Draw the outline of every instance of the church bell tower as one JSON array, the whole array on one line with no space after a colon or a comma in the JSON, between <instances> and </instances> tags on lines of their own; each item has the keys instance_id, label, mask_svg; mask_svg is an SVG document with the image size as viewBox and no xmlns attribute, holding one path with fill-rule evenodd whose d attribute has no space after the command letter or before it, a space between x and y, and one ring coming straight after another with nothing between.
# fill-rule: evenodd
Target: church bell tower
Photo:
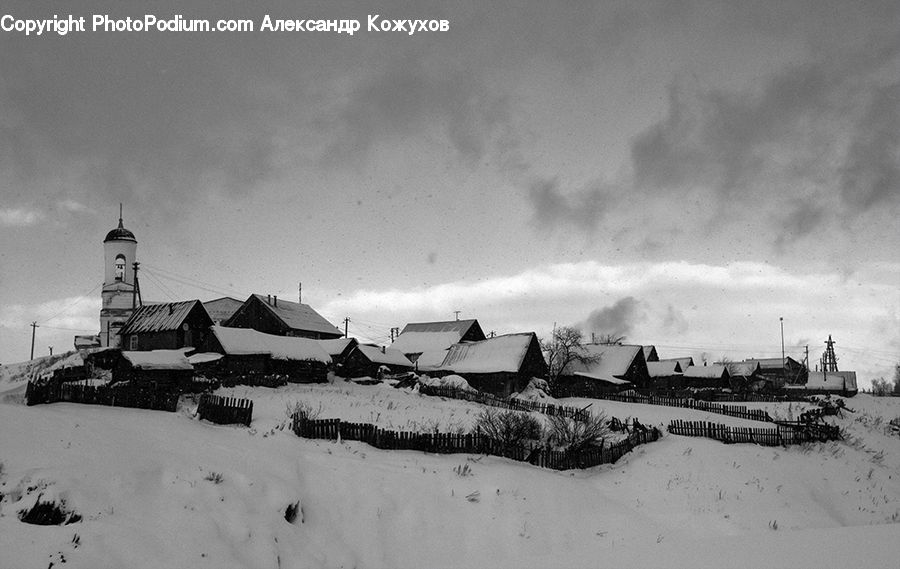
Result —
<instances>
[{"instance_id":1,"label":"church bell tower","mask_svg":"<svg viewBox=\"0 0 900 569\"><path fill-rule=\"evenodd\" d=\"M137 241L133 233L123 226L122 209L121 203L118 227L110 231L104 240L104 282L102 292L102 305L100 313L100 343L102 347L120 347L119 331L131 315L134 307L135 287L133 265L136 260Z\"/></svg>"}]
</instances>

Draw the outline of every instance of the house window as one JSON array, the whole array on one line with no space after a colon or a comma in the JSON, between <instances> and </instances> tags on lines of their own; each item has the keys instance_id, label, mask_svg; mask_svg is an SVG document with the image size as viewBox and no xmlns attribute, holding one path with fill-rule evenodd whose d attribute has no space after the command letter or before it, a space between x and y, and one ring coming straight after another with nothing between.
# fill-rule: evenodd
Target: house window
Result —
<instances>
[{"instance_id":1,"label":"house window","mask_svg":"<svg viewBox=\"0 0 900 569\"><path fill-rule=\"evenodd\" d=\"M115 281L124 281L125 271L125 263L126 261L124 255L121 254L116 257L115 262Z\"/></svg>"},{"instance_id":2,"label":"house window","mask_svg":"<svg viewBox=\"0 0 900 569\"><path fill-rule=\"evenodd\" d=\"M130 338L130 350L134 351L138 349L138 339L137 335L131 335Z\"/></svg>"}]
</instances>

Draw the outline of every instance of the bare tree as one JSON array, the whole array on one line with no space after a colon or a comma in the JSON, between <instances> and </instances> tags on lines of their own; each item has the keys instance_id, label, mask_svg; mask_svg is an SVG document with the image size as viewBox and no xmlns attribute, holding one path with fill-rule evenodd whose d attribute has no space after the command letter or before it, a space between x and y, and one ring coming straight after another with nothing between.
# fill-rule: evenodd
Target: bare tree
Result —
<instances>
[{"instance_id":1,"label":"bare tree","mask_svg":"<svg viewBox=\"0 0 900 569\"><path fill-rule=\"evenodd\" d=\"M555 329L550 340L541 342L541 347L547 357L549 369L548 381L551 387L555 387L559 376L566 372L571 365L576 363L587 365L597 362L599 358L591 354L584 348L583 335L579 329L572 327L560 327Z\"/></svg>"},{"instance_id":2,"label":"bare tree","mask_svg":"<svg viewBox=\"0 0 900 569\"><path fill-rule=\"evenodd\" d=\"M596 415L592 414L583 419L576 420L560 416L551 416L547 418L549 422L549 443L568 452L577 452L589 446L601 443L610 433L606 416L602 413Z\"/></svg>"}]
</instances>

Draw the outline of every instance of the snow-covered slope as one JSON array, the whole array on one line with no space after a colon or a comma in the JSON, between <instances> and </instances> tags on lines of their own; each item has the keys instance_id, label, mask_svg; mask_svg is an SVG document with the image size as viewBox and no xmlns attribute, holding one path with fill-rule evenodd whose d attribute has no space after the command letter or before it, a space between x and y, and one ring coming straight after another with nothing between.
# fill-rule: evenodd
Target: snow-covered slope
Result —
<instances>
[{"instance_id":1,"label":"snow-covered slope","mask_svg":"<svg viewBox=\"0 0 900 569\"><path fill-rule=\"evenodd\" d=\"M848 402L858 412L837 420L850 435L847 441L782 449L720 443L704 439L673 436L639 448L618 463L584 471L554 472L494 457L381 451L362 444L304 440L283 429L286 407L299 399L322 411L322 416L368 421L395 428L468 428L480 408L478 404L434 398L381 386L361 386L343 382L329 385L223 389L222 393L255 400L252 428L213 425L195 420L189 401L177 414L72 404L26 407L10 399L0 405L0 567L65 567L83 568L124 567L599 567L889 567L900 558L900 437L885 435L884 423L900 414L900 400L858 396ZM688 410L587 400L562 400L622 418L635 415L648 424L666 423L673 417L743 424L740 420ZM83 520L64 526L34 526L19 522L16 513L39 497L62 499ZM302 508L292 524L285 519L285 508L299 502ZM773 404L758 404L786 415Z\"/></svg>"}]
</instances>

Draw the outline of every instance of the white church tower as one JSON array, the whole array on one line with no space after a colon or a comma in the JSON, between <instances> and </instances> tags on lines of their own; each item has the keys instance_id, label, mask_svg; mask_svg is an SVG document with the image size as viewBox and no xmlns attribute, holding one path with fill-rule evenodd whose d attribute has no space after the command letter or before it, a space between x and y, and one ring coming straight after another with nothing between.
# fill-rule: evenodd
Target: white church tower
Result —
<instances>
[{"instance_id":1,"label":"white church tower","mask_svg":"<svg viewBox=\"0 0 900 569\"><path fill-rule=\"evenodd\" d=\"M102 292L102 307L100 313L100 346L105 347L120 347L119 331L131 315L135 306L135 289L133 264L136 260L137 241L133 233L123 227L121 203L118 227L110 231L104 240L104 252L105 274Z\"/></svg>"}]
</instances>

